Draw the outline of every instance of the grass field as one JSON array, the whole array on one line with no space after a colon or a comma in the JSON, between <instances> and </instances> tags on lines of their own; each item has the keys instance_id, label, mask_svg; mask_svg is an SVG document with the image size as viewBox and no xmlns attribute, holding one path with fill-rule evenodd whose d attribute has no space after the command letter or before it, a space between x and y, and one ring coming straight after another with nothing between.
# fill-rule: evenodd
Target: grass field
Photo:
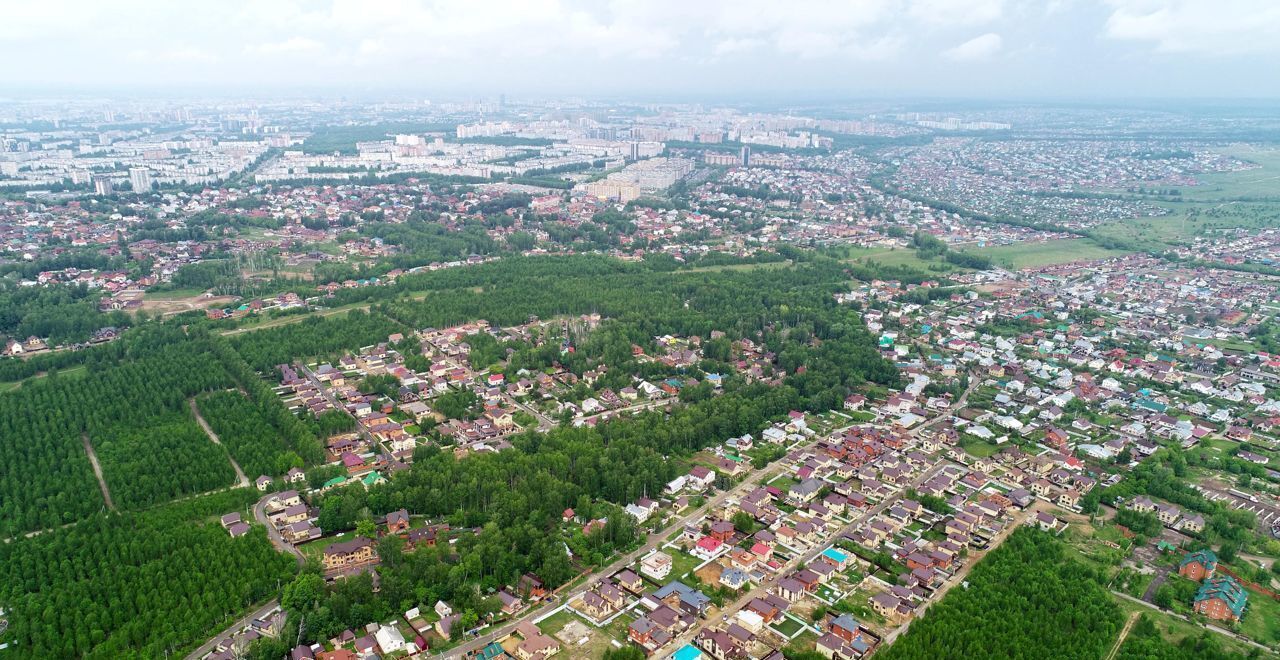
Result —
<instances>
[{"instance_id":1,"label":"grass field","mask_svg":"<svg viewBox=\"0 0 1280 660\"><path fill-rule=\"evenodd\" d=\"M943 268L947 271L960 271L964 270L953 265L939 260L925 260L920 258L914 249L904 248L848 248L846 261L864 261L873 262L887 266L901 265L929 272L930 268Z\"/></svg>"},{"instance_id":2,"label":"grass field","mask_svg":"<svg viewBox=\"0 0 1280 660\"><path fill-rule=\"evenodd\" d=\"M1125 613L1138 612L1145 615L1154 622L1164 638L1176 642L1188 637L1196 638L1206 633L1205 629L1192 623L1168 615L1161 611L1153 609L1113 595L1113 599ZM1252 648L1246 644L1235 639L1222 635L1214 635L1214 638L1224 650L1246 656Z\"/></svg>"},{"instance_id":3,"label":"grass field","mask_svg":"<svg viewBox=\"0 0 1280 660\"><path fill-rule=\"evenodd\" d=\"M206 291L203 289L194 288L155 292L148 292L143 295L144 300L153 301L176 301L189 299L199 296Z\"/></svg>"},{"instance_id":4,"label":"grass field","mask_svg":"<svg viewBox=\"0 0 1280 660\"><path fill-rule=\"evenodd\" d=\"M1248 589L1248 603L1245 615L1240 623L1240 632L1257 642L1268 645L1280 640L1280 601L1275 600L1256 590Z\"/></svg>"},{"instance_id":5,"label":"grass field","mask_svg":"<svg viewBox=\"0 0 1280 660\"><path fill-rule=\"evenodd\" d=\"M1224 153L1258 164L1259 168L1242 171L1201 175L1202 185L1180 187L1180 198L1163 200L1158 203L1172 211L1169 215L1151 218L1138 218L1105 224L1097 228L1098 233L1132 242L1144 249L1163 249L1171 244L1185 243L1194 237L1236 228L1254 229L1280 226L1280 147L1251 148L1246 146L1223 149Z\"/></svg>"},{"instance_id":6,"label":"grass field","mask_svg":"<svg viewBox=\"0 0 1280 660\"><path fill-rule=\"evenodd\" d=\"M751 263L749 264L734 264L710 266L698 267L674 271L680 273L718 272L721 271L746 271L758 269L765 270L779 269L789 267L792 265L790 261L783 261L781 262Z\"/></svg>"},{"instance_id":7,"label":"grass field","mask_svg":"<svg viewBox=\"0 0 1280 660\"><path fill-rule=\"evenodd\" d=\"M966 250L973 253L991 258L995 264L1014 269L1033 268L1078 261L1105 259L1123 255L1127 252L1105 248L1088 239L1065 239L1034 243L1026 242L1009 245Z\"/></svg>"},{"instance_id":8,"label":"grass field","mask_svg":"<svg viewBox=\"0 0 1280 660\"><path fill-rule=\"evenodd\" d=\"M1223 153L1260 165L1259 168L1236 172L1206 174L1199 177L1203 185L1181 187L1182 198L1191 199L1216 199L1246 197L1269 197L1280 198L1280 148L1243 145L1224 149Z\"/></svg>"}]
</instances>

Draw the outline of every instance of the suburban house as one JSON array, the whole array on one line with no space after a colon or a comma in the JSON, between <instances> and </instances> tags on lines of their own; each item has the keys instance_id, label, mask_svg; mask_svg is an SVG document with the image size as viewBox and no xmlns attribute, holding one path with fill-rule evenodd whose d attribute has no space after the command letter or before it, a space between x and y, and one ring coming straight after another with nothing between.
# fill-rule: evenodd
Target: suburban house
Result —
<instances>
[{"instance_id":1,"label":"suburban house","mask_svg":"<svg viewBox=\"0 0 1280 660\"><path fill-rule=\"evenodd\" d=\"M1241 584L1233 577L1225 575L1206 579L1194 597L1194 611L1214 620L1238 621L1243 614L1247 603L1247 593Z\"/></svg>"},{"instance_id":2,"label":"suburban house","mask_svg":"<svg viewBox=\"0 0 1280 660\"><path fill-rule=\"evenodd\" d=\"M378 559L372 540L362 537L357 537L348 541L332 544L323 551L322 561L324 568L329 571L375 563Z\"/></svg>"},{"instance_id":3,"label":"suburban house","mask_svg":"<svg viewBox=\"0 0 1280 660\"><path fill-rule=\"evenodd\" d=\"M1198 582L1204 579L1213 577L1217 566L1217 556L1211 549L1204 549L1189 553L1180 561L1178 573L1183 576Z\"/></svg>"}]
</instances>

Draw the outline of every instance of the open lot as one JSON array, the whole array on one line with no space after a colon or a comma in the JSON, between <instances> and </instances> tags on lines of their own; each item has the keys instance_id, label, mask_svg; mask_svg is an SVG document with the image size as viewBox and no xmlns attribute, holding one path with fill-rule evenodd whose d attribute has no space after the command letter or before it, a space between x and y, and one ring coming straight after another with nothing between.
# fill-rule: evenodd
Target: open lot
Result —
<instances>
[{"instance_id":1,"label":"open lot","mask_svg":"<svg viewBox=\"0 0 1280 660\"><path fill-rule=\"evenodd\" d=\"M1055 240L1034 243L1028 242L992 247L971 249L966 251L991 258L995 264L1013 269L1034 268L1069 262L1104 259L1124 255L1125 251L1116 250L1105 248L1090 240L1084 238Z\"/></svg>"}]
</instances>

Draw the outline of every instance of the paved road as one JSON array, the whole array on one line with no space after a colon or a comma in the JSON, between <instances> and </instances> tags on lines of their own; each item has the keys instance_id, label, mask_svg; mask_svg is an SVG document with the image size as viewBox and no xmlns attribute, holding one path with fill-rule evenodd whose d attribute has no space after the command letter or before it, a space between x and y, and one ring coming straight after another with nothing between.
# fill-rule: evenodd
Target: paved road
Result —
<instances>
[{"instance_id":1,"label":"paved road","mask_svg":"<svg viewBox=\"0 0 1280 660\"><path fill-rule=\"evenodd\" d=\"M1273 649L1230 631L1211 624L1200 624L1183 615L1160 608L1152 604L1118 591L1110 591L1117 597L1121 598L1157 611L1169 616L1180 619L1214 632L1268 652L1274 653Z\"/></svg>"},{"instance_id":2,"label":"paved road","mask_svg":"<svg viewBox=\"0 0 1280 660\"><path fill-rule=\"evenodd\" d=\"M1148 585L1142 596L1142 600L1152 603L1154 596L1158 589L1166 580L1170 569L1168 566L1161 566L1157 568L1157 574Z\"/></svg>"},{"instance_id":3,"label":"paved road","mask_svg":"<svg viewBox=\"0 0 1280 660\"><path fill-rule=\"evenodd\" d=\"M305 564L305 556L293 545L284 540L266 515L265 508L273 494L268 494L259 499L253 507L253 515L258 522L266 527L267 534L269 539L279 552L293 555L299 565Z\"/></svg>"},{"instance_id":4,"label":"paved road","mask_svg":"<svg viewBox=\"0 0 1280 660\"><path fill-rule=\"evenodd\" d=\"M328 384L321 382L313 371L302 361L297 360L293 362L321 393L329 403L337 409L354 418L354 414L333 395ZM385 447L362 426L357 418L356 430L359 435L371 447L378 447L384 452L390 454Z\"/></svg>"},{"instance_id":5,"label":"paved road","mask_svg":"<svg viewBox=\"0 0 1280 660\"><path fill-rule=\"evenodd\" d=\"M449 650L443 657L459 657L472 651L478 650L490 643L513 633L518 623L545 615L589 590L600 577L611 575L633 564L646 554L664 544L667 538L688 524L701 519L706 513L715 509L731 496L741 497L751 490L772 478L789 464L784 460L752 473L734 488L711 497L703 506L680 518L664 529L650 535L644 545L588 576L579 587L558 598L555 602L545 604L476 639ZM816 435L797 446L806 447L820 439Z\"/></svg>"},{"instance_id":6,"label":"paved road","mask_svg":"<svg viewBox=\"0 0 1280 660\"><path fill-rule=\"evenodd\" d=\"M881 513L891 505L901 499L901 494L922 484L932 478L941 470L952 463L945 459L941 459L930 468L919 475L904 487L899 489L895 495L887 498L869 509L838 531L828 536L828 541L838 538L850 532ZM802 565L806 565L820 554L829 543L824 543L816 546L805 554L795 557L772 577L721 609L725 613L735 612L757 597L763 597L778 579ZM922 431L950 417L953 411L963 407L968 397L977 386L979 380L971 377L970 385L951 406L912 429L911 434L916 435ZM694 626L668 645L669 648L680 648L691 641L699 630L715 623L709 620L703 626ZM862 423L853 423L832 432L837 434Z\"/></svg>"},{"instance_id":7,"label":"paved road","mask_svg":"<svg viewBox=\"0 0 1280 660\"><path fill-rule=\"evenodd\" d=\"M261 607L235 622L222 632L186 656L186 660L198 660L213 651L215 647L231 638L249 624L252 620L265 617L280 606L278 601L273 599Z\"/></svg>"},{"instance_id":8,"label":"paved road","mask_svg":"<svg viewBox=\"0 0 1280 660\"><path fill-rule=\"evenodd\" d=\"M218 436L203 417L199 410L194 397L189 399L189 405L195 419L212 442L224 450L234 470L237 480L237 487L249 487L249 481L238 463L228 450L224 447Z\"/></svg>"},{"instance_id":9,"label":"paved road","mask_svg":"<svg viewBox=\"0 0 1280 660\"><path fill-rule=\"evenodd\" d=\"M805 553L794 557L771 577L721 609L726 614L737 611L755 598L764 596L780 577L784 576L815 559L830 543L820 543ZM900 499L900 494L918 486L934 476L950 463L942 459L932 467L919 475L894 495L886 498L840 529L828 536L828 540L836 539L852 531L881 513L891 505ZM718 622L709 619L704 625L692 627L669 644L669 648L677 649L691 642L699 630Z\"/></svg>"}]
</instances>

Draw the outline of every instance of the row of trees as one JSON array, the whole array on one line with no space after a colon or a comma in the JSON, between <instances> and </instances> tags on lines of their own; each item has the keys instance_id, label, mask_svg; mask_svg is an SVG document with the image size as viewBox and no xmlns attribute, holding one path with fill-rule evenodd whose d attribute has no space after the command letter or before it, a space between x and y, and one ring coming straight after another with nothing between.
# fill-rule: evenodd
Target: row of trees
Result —
<instances>
[{"instance_id":1,"label":"row of trees","mask_svg":"<svg viewBox=\"0 0 1280 660\"><path fill-rule=\"evenodd\" d=\"M108 326L127 327L131 319L123 312L102 313L97 310L101 293L91 291L82 285L59 285L34 287L0 286L0 335L8 336L20 341L32 336L48 339L53 344L87 341L97 329Z\"/></svg>"},{"instance_id":2,"label":"row of trees","mask_svg":"<svg viewBox=\"0 0 1280 660\"><path fill-rule=\"evenodd\" d=\"M198 398L198 406L203 416L241 467L251 478L260 475L280 475L295 467L303 467L305 462L290 446L282 432L260 415L255 404L238 392L224 391L204 395Z\"/></svg>"},{"instance_id":3,"label":"row of trees","mask_svg":"<svg viewBox=\"0 0 1280 660\"><path fill-rule=\"evenodd\" d=\"M1105 575L1068 557L1061 540L1035 529L1023 526L970 572L965 589L955 589L931 608L928 616L916 621L896 643L879 653L889 660L953 658L1065 658L1094 659L1103 657L1121 628L1121 613L1104 588Z\"/></svg>"},{"instance_id":4,"label":"row of trees","mask_svg":"<svg viewBox=\"0 0 1280 660\"><path fill-rule=\"evenodd\" d=\"M4 636L14 657L42 658L117 657L159 657L182 654L251 605L271 597L280 582L290 580L297 569L293 561L275 551L260 528L241 538L233 539L214 521L213 515L246 508L256 493L244 489L191 500L143 514L100 514L68 528L0 545L0 602L4 603L10 627Z\"/></svg>"}]
</instances>

